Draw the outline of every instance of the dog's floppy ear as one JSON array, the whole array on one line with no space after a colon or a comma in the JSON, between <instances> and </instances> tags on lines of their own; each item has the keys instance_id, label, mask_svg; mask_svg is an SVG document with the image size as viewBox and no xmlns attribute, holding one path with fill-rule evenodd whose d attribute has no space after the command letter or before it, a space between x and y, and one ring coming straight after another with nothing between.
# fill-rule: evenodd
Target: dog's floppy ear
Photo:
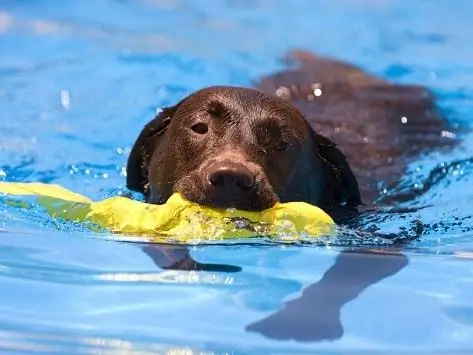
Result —
<instances>
[{"instance_id":1,"label":"dog's floppy ear","mask_svg":"<svg viewBox=\"0 0 473 355\"><path fill-rule=\"evenodd\" d=\"M148 167L154 147L158 141L164 134L172 118L179 107L180 103L171 107L164 108L154 119L147 123L140 133L133 146L128 158L126 184L129 190L140 192L146 196L149 193L148 188Z\"/></svg>"},{"instance_id":2,"label":"dog's floppy ear","mask_svg":"<svg viewBox=\"0 0 473 355\"><path fill-rule=\"evenodd\" d=\"M316 146L318 156L325 165L325 172L328 176L325 180L325 189L328 190L326 195L328 200L322 203L328 207L336 207L340 206L355 207L362 204L358 183L350 166L345 156L339 149L336 144L329 139L317 133L311 129L311 134Z\"/></svg>"}]
</instances>

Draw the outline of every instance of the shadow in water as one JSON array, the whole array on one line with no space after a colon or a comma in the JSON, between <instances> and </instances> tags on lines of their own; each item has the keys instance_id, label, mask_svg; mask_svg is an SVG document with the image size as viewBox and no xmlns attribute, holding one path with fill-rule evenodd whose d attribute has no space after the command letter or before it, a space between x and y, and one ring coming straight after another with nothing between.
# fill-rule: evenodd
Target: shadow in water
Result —
<instances>
[{"instance_id":1,"label":"shadow in water","mask_svg":"<svg viewBox=\"0 0 473 355\"><path fill-rule=\"evenodd\" d=\"M343 306L357 297L367 288L387 277L394 275L408 265L408 258L399 252L376 250L346 250L339 254L333 266L325 273L320 281L305 288L301 296L293 300L286 302L283 308L263 319L251 324L246 327L247 331L258 333L269 338L281 340L293 339L297 341L308 341L335 340L341 338L344 332L340 317L340 311Z\"/></svg>"},{"instance_id":2,"label":"shadow in water","mask_svg":"<svg viewBox=\"0 0 473 355\"><path fill-rule=\"evenodd\" d=\"M142 247L142 250L152 259L156 266L162 269L167 270L196 271L221 272L230 273L240 272L242 268L237 266L222 264L208 264L195 261L190 255L188 247L184 246L156 244L151 244Z\"/></svg>"},{"instance_id":3,"label":"shadow in water","mask_svg":"<svg viewBox=\"0 0 473 355\"><path fill-rule=\"evenodd\" d=\"M320 281L305 288L300 297L285 303L283 308L265 318L247 326L246 331L258 333L268 338L280 340L293 339L297 341L307 341L335 340L342 337L344 332L340 317L340 313L343 306L356 298L367 288L386 278L395 274L408 265L408 258L395 249L353 249L340 252L331 268L325 272ZM157 245L153 244L142 247L143 251L148 255L159 268L167 270L228 272L239 272L243 269L237 266L221 264L211 264L199 263L192 258L186 246L166 245Z\"/></svg>"}]
</instances>

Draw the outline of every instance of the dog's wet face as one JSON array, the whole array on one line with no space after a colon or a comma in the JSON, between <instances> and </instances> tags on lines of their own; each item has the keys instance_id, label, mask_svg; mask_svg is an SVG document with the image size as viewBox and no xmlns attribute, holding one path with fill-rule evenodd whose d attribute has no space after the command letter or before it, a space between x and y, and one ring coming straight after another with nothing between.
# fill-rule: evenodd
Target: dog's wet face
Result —
<instances>
[{"instance_id":1,"label":"dog's wet face","mask_svg":"<svg viewBox=\"0 0 473 355\"><path fill-rule=\"evenodd\" d=\"M284 194L284 188L294 174L303 151L310 141L310 136L304 120L294 108L281 100L264 95L254 90L217 88L204 90L189 97L180 104L172 118L167 129L168 140L165 154L158 149L152 157L149 167L150 201L163 203L172 192L181 192L188 200L214 207L232 207L249 210L260 210L273 206Z\"/></svg>"},{"instance_id":2,"label":"dog's wet face","mask_svg":"<svg viewBox=\"0 0 473 355\"><path fill-rule=\"evenodd\" d=\"M173 107L167 108L143 130L130 156L128 168L128 188L145 191L148 202L162 204L176 191L182 194L189 200L208 206L220 208L234 208L246 210L262 210L273 206L276 202L301 201L316 203L326 195L327 161L320 153L316 135L295 107L282 99L252 89L229 87L212 87L194 93Z\"/></svg>"}]
</instances>

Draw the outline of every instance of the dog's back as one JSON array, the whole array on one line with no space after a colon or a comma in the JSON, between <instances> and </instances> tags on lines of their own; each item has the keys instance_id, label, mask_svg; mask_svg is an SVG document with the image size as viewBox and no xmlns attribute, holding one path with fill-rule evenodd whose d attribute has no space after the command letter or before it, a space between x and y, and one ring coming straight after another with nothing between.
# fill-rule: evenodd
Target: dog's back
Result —
<instances>
[{"instance_id":1,"label":"dog's back","mask_svg":"<svg viewBox=\"0 0 473 355\"><path fill-rule=\"evenodd\" d=\"M419 86L394 84L375 77L351 65L331 59L320 58L304 52L297 52L288 57L295 65L287 70L263 78L257 85L260 90L274 93L289 100L300 110L316 131L336 142L346 156L358 180L363 202L368 203L382 198L383 189L397 183L405 172L408 163L414 158L434 148L451 146L456 143L450 133L453 129L437 109L433 95L426 88Z\"/></svg>"}]
</instances>

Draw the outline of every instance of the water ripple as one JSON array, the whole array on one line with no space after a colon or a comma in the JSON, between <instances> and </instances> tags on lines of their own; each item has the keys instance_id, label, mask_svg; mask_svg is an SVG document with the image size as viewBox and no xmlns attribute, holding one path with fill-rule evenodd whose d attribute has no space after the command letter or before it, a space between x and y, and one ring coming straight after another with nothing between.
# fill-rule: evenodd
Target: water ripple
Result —
<instances>
[{"instance_id":1,"label":"water ripple","mask_svg":"<svg viewBox=\"0 0 473 355\"><path fill-rule=\"evenodd\" d=\"M174 104L190 91L212 84L248 85L260 77L283 67L279 59L288 49L301 48L348 60L390 80L427 85L438 95L440 108L459 129L458 138L465 142L460 149L446 156L434 153L419 158L396 186L386 187L386 194L374 209L363 211L361 225L341 229L338 238L305 239L290 243L278 239L262 238L205 243L185 247L168 244L154 245L139 237L92 232L84 225L52 220L39 208L22 209L3 196L0 201L0 353L168 354L279 353L410 353L471 353L473 345L471 314L473 235L472 189L473 137L459 128L472 126L473 108L471 34L471 1L438 1L434 2L356 1L307 2L299 1L166 1L158 0L81 2L44 0L39 2L5 1L0 4L0 180L56 182L96 200L124 193L124 168L132 143L142 127L162 107ZM285 330L316 329L311 322L334 313L343 333L340 339L314 342L284 341L245 331L250 324L264 320L284 319ZM371 284L370 273L384 270L386 264L369 262L376 259L364 258L365 271L359 272L360 264L337 264L339 255L355 250L405 254L409 263L402 271ZM144 252L146 248L176 249L206 271L177 270ZM329 301L348 290L357 294L342 309L333 309ZM308 307L299 306L296 320L286 314L314 291ZM360 283L370 284L367 291L357 289ZM390 200L405 201L393 209ZM325 321L323 330L335 324Z\"/></svg>"}]
</instances>

